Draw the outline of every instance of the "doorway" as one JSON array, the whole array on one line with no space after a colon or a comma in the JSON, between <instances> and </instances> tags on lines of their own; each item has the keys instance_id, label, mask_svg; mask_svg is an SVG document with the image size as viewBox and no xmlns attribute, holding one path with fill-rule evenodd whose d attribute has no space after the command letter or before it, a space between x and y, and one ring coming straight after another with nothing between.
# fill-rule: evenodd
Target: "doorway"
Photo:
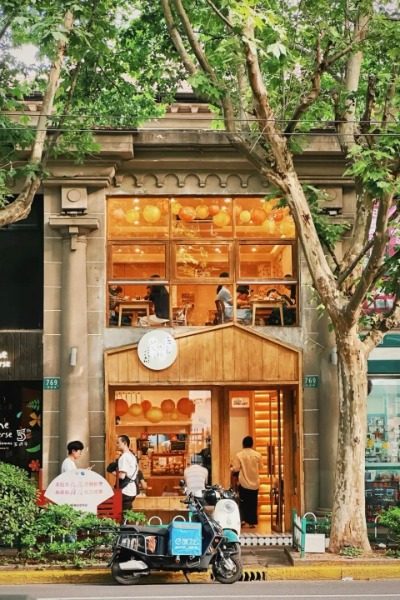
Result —
<instances>
[{"instance_id":1,"label":"doorway","mask_svg":"<svg viewBox=\"0 0 400 600\"><path fill-rule=\"evenodd\" d=\"M244 436L251 435L254 441L254 448L262 455L262 467L260 473L260 485L258 499L258 532L264 533L289 531L291 526L291 508L297 505L295 482L296 478L294 433L295 429L294 390L276 387L272 389L260 390L229 390L230 434L230 454L232 458L241 448L241 443Z\"/></svg>"}]
</instances>

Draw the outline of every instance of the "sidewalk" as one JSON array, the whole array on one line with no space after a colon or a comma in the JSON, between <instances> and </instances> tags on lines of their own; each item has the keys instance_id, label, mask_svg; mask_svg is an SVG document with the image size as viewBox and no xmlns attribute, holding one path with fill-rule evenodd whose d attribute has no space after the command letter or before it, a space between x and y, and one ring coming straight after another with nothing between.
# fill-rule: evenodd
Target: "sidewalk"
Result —
<instances>
[{"instance_id":1,"label":"sidewalk","mask_svg":"<svg viewBox=\"0 0 400 600\"><path fill-rule=\"evenodd\" d=\"M301 560L299 555L290 548L280 547L243 547L242 552L242 560L244 567L243 581L310 580L334 580L353 579L357 580L382 579L400 579L400 560L376 557L368 558L349 558L327 554L309 554ZM0 567L0 585L18 585L40 583L114 584L108 567L75 569L71 568L54 568L43 565L39 566L27 567L20 566ZM143 578L143 583L159 583L163 582L186 583L182 572L169 574L160 572ZM189 575L190 581L208 583L213 582L210 573L194 573Z\"/></svg>"}]
</instances>

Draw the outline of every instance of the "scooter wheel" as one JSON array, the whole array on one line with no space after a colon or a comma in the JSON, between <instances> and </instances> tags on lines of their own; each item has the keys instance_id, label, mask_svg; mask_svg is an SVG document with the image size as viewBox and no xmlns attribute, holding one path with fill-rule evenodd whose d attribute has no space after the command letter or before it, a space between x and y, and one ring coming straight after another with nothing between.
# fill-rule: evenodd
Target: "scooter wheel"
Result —
<instances>
[{"instance_id":1,"label":"scooter wheel","mask_svg":"<svg viewBox=\"0 0 400 600\"><path fill-rule=\"evenodd\" d=\"M139 574L121 570L118 562L113 562L111 569L112 576L117 583L123 585L134 585L138 583L142 575Z\"/></svg>"},{"instance_id":2,"label":"scooter wheel","mask_svg":"<svg viewBox=\"0 0 400 600\"><path fill-rule=\"evenodd\" d=\"M239 557L235 555L230 555L223 558L219 557L212 566L212 570L214 578L219 582L225 584L231 584L237 582L242 576L242 566L241 561Z\"/></svg>"}]
</instances>

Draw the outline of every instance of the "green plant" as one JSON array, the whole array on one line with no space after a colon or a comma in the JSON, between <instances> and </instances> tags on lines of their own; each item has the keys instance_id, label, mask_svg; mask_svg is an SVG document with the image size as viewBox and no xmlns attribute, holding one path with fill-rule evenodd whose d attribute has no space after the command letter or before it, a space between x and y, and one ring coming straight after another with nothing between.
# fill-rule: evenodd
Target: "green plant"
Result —
<instances>
[{"instance_id":1,"label":"green plant","mask_svg":"<svg viewBox=\"0 0 400 600\"><path fill-rule=\"evenodd\" d=\"M142 524L146 524L148 519L147 520L147 516L144 513L140 512L136 512L132 510L126 510L128 511L124 511L124 520L129 523Z\"/></svg>"},{"instance_id":2,"label":"green plant","mask_svg":"<svg viewBox=\"0 0 400 600\"><path fill-rule=\"evenodd\" d=\"M29 533L24 538L24 544L27 548L24 554L30 558L52 557L70 559L76 563L79 554L94 554L100 548L108 547L113 538L117 525L113 520L100 518L93 514L80 512L67 505L54 505L50 504L39 510L37 517Z\"/></svg>"},{"instance_id":3,"label":"green plant","mask_svg":"<svg viewBox=\"0 0 400 600\"><path fill-rule=\"evenodd\" d=\"M29 480L27 473L23 470L15 466L0 462L0 539L2 544L13 546L19 545L30 531L34 523L38 510L36 502L37 498L37 490L33 483Z\"/></svg>"},{"instance_id":4,"label":"green plant","mask_svg":"<svg viewBox=\"0 0 400 600\"><path fill-rule=\"evenodd\" d=\"M341 549L340 554L341 556L345 556L351 558L355 558L360 556L363 554L363 550L360 548L353 546L345 546Z\"/></svg>"},{"instance_id":5,"label":"green plant","mask_svg":"<svg viewBox=\"0 0 400 600\"><path fill-rule=\"evenodd\" d=\"M322 533L326 535L328 537L330 536L331 526L331 514L329 514L324 517L319 519L318 519L316 527L316 533Z\"/></svg>"},{"instance_id":6,"label":"green plant","mask_svg":"<svg viewBox=\"0 0 400 600\"><path fill-rule=\"evenodd\" d=\"M388 528L389 532L389 538L394 541L400 544L400 507L391 507L385 511L381 512L379 516L379 524L384 526Z\"/></svg>"}]
</instances>

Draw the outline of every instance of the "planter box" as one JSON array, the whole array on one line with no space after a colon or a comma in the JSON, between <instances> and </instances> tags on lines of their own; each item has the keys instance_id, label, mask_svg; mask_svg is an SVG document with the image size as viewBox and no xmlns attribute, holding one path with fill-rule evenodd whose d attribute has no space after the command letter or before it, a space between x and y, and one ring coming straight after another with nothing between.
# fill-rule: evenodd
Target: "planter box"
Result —
<instances>
[{"instance_id":1,"label":"planter box","mask_svg":"<svg viewBox=\"0 0 400 600\"><path fill-rule=\"evenodd\" d=\"M307 533L305 537L305 546L304 551L307 553L325 553L325 534L313 533Z\"/></svg>"}]
</instances>

